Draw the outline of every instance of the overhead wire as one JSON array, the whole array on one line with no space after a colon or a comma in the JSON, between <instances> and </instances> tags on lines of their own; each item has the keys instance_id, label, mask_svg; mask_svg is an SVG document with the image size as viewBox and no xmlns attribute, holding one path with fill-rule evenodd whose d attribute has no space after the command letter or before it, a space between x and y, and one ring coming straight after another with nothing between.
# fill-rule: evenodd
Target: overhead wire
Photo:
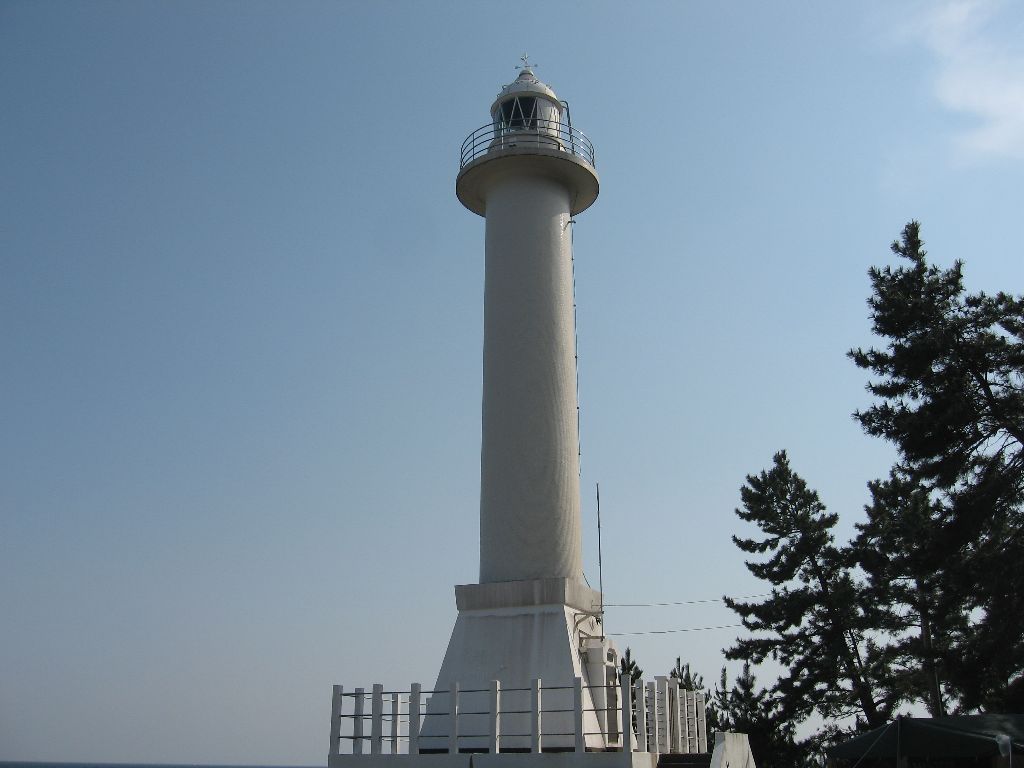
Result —
<instances>
[{"instance_id":1,"label":"overhead wire","mask_svg":"<svg viewBox=\"0 0 1024 768\"><path fill-rule=\"evenodd\" d=\"M605 603L605 607L665 607L689 605L724 602L723 598L709 598L683 601L665 602L641 603L625 603L621 604L609 603ZM730 599L737 600L744 600L770 596L771 592L737 597Z\"/></svg>"},{"instance_id":2,"label":"overhead wire","mask_svg":"<svg viewBox=\"0 0 1024 768\"><path fill-rule=\"evenodd\" d=\"M685 628L649 630L626 632L610 632L605 634L616 637L670 634L737 628L742 627L742 623ZM667 607L716 603L724 602L722 598L710 598L681 601L642 603L627 603L621 604L605 603L605 607L639 608L644 607ZM732 598L736 600L743 600L769 596L771 592Z\"/></svg>"},{"instance_id":3,"label":"overhead wire","mask_svg":"<svg viewBox=\"0 0 1024 768\"><path fill-rule=\"evenodd\" d=\"M701 627L661 630L654 630L627 632L614 632L606 633L610 636L615 636L619 637L626 636L652 635L681 633L714 630L742 627L742 624L729 624L727 625L721 625Z\"/></svg>"}]
</instances>

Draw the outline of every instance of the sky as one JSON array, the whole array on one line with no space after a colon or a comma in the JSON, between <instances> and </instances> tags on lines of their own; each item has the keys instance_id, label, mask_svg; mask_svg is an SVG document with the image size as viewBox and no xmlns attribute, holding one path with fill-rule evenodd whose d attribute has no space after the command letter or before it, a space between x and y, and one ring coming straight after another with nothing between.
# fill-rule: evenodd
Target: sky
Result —
<instances>
[{"instance_id":1,"label":"sky","mask_svg":"<svg viewBox=\"0 0 1024 768\"><path fill-rule=\"evenodd\" d=\"M893 449L861 432L850 413L869 404L865 375L845 357L851 347L871 345L867 268L894 262L888 247L908 220L920 219L931 259L943 266L963 258L969 290L1021 292L1024 276L1019 229L1024 166L1024 5L1007 2L716 3L366 2L0 2L0 654L0 759L324 765L332 686L433 684L456 616L453 585L477 581L484 222L454 198L461 140L489 120L488 108L525 51L595 145L601 197L575 224L585 574L598 583L595 486L601 484L604 592L608 603L688 602L763 593L729 537L754 533L733 515L745 475L763 470L781 448L851 535L867 498L866 481L887 474ZM739 628L633 635L737 623L720 601L659 608L608 608L606 626L650 674L666 673L678 656L713 681Z\"/></svg>"}]
</instances>

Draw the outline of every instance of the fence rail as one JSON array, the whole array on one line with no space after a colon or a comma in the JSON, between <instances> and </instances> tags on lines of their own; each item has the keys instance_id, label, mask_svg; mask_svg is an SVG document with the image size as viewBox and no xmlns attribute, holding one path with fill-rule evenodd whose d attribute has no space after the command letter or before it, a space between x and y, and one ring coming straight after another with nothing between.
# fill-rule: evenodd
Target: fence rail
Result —
<instances>
[{"instance_id":1,"label":"fence rail","mask_svg":"<svg viewBox=\"0 0 1024 768\"><path fill-rule=\"evenodd\" d=\"M572 685L545 685L537 678L530 687L503 687L495 680L489 688L460 689L457 683L449 689L426 691L415 682L408 690L385 690L382 684L346 691L340 684L333 687L330 747L330 757L342 755L342 743L350 745L350 754L390 755L428 753L478 753L564 751L587 751L587 737L599 737L605 751L668 753L707 752L704 694L681 690L674 679L659 677L654 682L630 684L627 678L618 685L590 686L577 677ZM597 719L599 730L585 729L587 712ZM518 694L521 703L508 702L509 694ZM566 692L571 692L571 706L567 706ZM434 706L426 711L430 695ZM433 725L424 729L429 717ZM522 698L530 701L524 708Z\"/></svg>"}]
</instances>

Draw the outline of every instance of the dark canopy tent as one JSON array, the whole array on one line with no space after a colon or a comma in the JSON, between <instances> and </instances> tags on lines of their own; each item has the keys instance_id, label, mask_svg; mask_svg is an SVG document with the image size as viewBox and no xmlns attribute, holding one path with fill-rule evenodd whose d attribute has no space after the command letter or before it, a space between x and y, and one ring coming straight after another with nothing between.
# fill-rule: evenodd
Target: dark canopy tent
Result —
<instances>
[{"instance_id":1,"label":"dark canopy tent","mask_svg":"<svg viewBox=\"0 0 1024 768\"><path fill-rule=\"evenodd\" d=\"M856 737L829 750L828 754L831 759L844 761L877 760L892 760L903 758L947 760L954 759L1003 756L1024 754L1024 715L988 714L925 718L898 717L896 721Z\"/></svg>"}]
</instances>

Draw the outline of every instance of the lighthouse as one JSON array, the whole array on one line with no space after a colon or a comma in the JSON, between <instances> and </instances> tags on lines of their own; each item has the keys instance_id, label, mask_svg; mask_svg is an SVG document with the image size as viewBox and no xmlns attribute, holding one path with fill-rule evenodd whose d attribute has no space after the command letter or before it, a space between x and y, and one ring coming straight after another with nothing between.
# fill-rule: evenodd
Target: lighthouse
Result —
<instances>
[{"instance_id":1,"label":"lighthouse","mask_svg":"<svg viewBox=\"0 0 1024 768\"><path fill-rule=\"evenodd\" d=\"M467 689L484 689L493 681L520 693L526 709L525 689L537 678L556 690L550 695L568 699L575 678L585 682L588 748L604 748L619 735L606 716L615 696L617 651L603 633L600 621L601 595L586 584L582 570L573 286L572 217L588 209L598 197L599 185L592 142L569 123L568 107L525 61L516 79L502 88L490 108L491 122L468 135L462 147L455 194L468 210L485 218L485 260L479 583L456 586L457 619L434 690L446 690L457 683ZM429 705L423 729L425 745L434 726ZM551 736L548 747L571 745L573 740Z\"/></svg>"},{"instance_id":2,"label":"lighthouse","mask_svg":"<svg viewBox=\"0 0 1024 768\"><path fill-rule=\"evenodd\" d=\"M646 683L618 676L619 654L604 632L601 594L587 584L582 569L572 247L573 219L597 200L599 183L592 142L572 125L567 104L537 77L524 56L518 77L500 90L490 109L490 122L470 133L462 145L455 189L460 204L485 219L485 267L478 582L455 586L457 617L436 681L430 689L414 681L407 690L333 686L329 768L384 768L393 755L396 768L417 763L423 768L518 768L542 764L552 768L655 768L659 753L707 751L703 693L684 690L664 675Z\"/></svg>"}]
</instances>

